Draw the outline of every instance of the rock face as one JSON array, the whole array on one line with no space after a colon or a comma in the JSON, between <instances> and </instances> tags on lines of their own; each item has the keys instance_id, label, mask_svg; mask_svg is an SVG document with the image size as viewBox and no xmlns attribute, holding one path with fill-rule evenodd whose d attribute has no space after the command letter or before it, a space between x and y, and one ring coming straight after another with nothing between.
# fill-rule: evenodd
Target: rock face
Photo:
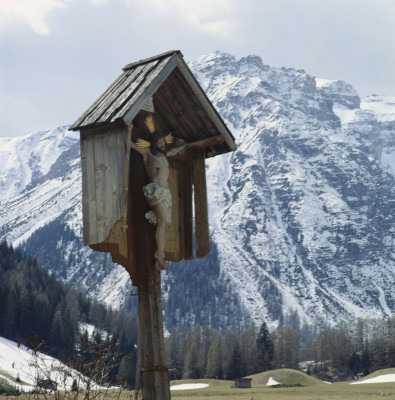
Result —
<instances>
[{"instance_id":1,"label":"rock face","mask_svg":"<svg viewBox=\"0 0 395 400\"><path fill-rule=\"evenodd\" d=\"M274 325L291 313L310 325L333 324L341 320L352 321L359 317L383 317L395 313L395 97L376 95L361 100L348 83L314 78L301 70L267 67L257 55L238 60L227 54L216 52L200 58L191 63L192 70L235 136L238 146L237 152L207 160L207 171L210 220L213 251L207 258L174 264L163 276L164 309L167 328L198 323L222 329L237 329L252 320L259 324L263 320ZM45 265L61 278L114 306L121 306L127 297L128 277L122 267L112 264L109 257L81 247L81 198L78 136L63 127L15 139L0 139L1 194L0 213L0 236L15 244L24 243L26 250L39 255Z\"/></svg>"}]
</instances>

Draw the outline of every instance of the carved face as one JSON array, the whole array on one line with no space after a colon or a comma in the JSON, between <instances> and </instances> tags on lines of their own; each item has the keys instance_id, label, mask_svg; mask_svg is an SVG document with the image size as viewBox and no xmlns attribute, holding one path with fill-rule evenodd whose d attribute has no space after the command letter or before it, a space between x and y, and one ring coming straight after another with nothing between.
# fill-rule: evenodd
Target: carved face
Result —
<instances>
[{"instance_id":1,"label":"carved face","mask_svg":"<svg viewBox=\"0 0 395 400\"><path fill-rule=\"evenodd\" d=\"M154 150L157 151L162 152L160 153L166 154L167 149L166 146L166 142L164 137L160 137L155 143Z\"/></svg>"}]
</instances>

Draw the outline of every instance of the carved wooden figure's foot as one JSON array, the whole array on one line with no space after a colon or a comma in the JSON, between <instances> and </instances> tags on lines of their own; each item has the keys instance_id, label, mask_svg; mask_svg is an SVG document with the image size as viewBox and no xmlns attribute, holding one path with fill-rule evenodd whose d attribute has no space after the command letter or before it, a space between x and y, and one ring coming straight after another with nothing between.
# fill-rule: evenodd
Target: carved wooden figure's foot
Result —
<instances>
[{"instance_id":1,"label":"carved wooden figure's foot","mask_svg":"<svg viewBox=\"0 0 395 400\"><path fill-rule=\"evenodd\" d=\"M159 271L168 269L168 266L165 258L161 258L155 255L155 268Z\"/></svg>"}]
</instances>

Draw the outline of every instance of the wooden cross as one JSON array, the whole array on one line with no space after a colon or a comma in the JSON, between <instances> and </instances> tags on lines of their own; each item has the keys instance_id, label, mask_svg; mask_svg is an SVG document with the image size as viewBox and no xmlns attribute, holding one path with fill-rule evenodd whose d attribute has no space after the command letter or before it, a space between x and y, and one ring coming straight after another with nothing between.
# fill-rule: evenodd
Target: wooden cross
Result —
<instances>
[{"instance_id":1,"label":"wooden cross","mask_svg":"<svg viewBox=\"0 0 395 400\"><path fill-rule=\"evenodd\" d=\"M234 139L196 81L179 52L174 51L125 66L124 72L70 129L81 131L81 159L82 177L83 231L84 244L95 250L111 253L113 261L124 266L130 275L133 286L138 286L139 334L143 399L170 399L169 376L165 363L160 270L155 265L157 242L155 238L156 227L146 220L145 215L150 209L143 194L143 188L150 180L141 155L133 145L140 139L148 141L154 129L166 135L170 133L188 143L188 147L183 152L168 158L169 166L168 185L172 195L172 213L170 230L165 249L165 259L175 262L205 256L210 252L205 167L205 158L235 150Z\"/></svg>"}]
</instances>

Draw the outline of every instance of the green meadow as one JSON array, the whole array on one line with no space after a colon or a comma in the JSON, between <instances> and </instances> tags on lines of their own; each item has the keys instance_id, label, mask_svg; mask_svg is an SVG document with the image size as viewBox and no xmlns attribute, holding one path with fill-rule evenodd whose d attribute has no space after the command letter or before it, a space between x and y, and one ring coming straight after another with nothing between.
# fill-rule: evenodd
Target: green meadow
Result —
<instances>
[{"instance_id":1,"label":"green meadow","mask_svg":"<svg viewBox=\"0 0 395 400\"><path fill-rule=\"evenodd\" d=\"M251 400L274 400L323 400L328 399L345 400L354 399L361 400L377 398L383 399L387 398L391 399L395 399L395 383L378 383L353 385L346 382L329 384L321 381L299 371L287 369L281 369L266 372L250 376L252 379L251 389L238 389L233 387L234 381L206 380L192 380L172 381L171 386L175 385L189 383L206 383L210 385L204 389L181 390L171 390L171 398L179 400L196 400L200 399L221 400ZM288 387L279 387L275 388L266 386L267 381L271 377L284 385L291 385ZM395 368L378 371L364 378L367 379L381 375L395 373ZM386 394L384 398L382 392Z\"/></svg>"}]
</instances>

